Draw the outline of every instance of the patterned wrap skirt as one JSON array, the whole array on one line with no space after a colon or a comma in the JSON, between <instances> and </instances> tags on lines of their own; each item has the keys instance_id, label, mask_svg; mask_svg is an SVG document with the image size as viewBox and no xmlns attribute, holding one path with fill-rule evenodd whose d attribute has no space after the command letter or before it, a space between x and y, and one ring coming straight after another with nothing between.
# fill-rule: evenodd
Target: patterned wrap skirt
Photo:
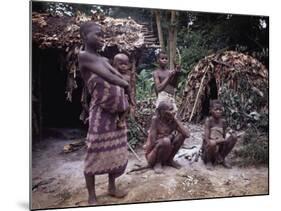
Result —
<instances>
[{"instance_id":1,"label":"patterned wrap skirt","mask_svg":"<svg viewBox=\"0 0 281 211\"><path fill-rule=\"evenodd\" d=\"M113 174L117 177L124 173L128 162L127 135L127 127L121 128L122 129L117 128L117 122L120 114L128 109L129 105L128 100L124 92L124 89L118 86L112 85L107 82L97 75L93 74L88 81L87 85L88 89L91 94L91 101L89 115L89 126L86 140L87 150L84 166L84 173L87 175Z\"/></svg>"}]
</instances>

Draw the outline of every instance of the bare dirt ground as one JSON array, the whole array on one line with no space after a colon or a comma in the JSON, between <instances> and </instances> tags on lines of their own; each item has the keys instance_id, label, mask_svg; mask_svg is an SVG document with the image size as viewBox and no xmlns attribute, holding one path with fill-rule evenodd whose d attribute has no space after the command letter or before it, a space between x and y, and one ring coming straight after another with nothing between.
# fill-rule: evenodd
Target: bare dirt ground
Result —
<instances>
[{"instance_id":1,"label":"bare dirt ground","mask_svg":"<svg viewBox=\"0 0 281 211\"><path fill-rule=\"evenodd\" d=\"M239 160L231 154L228 159L233 165L232 169L226 169L220 165L213 168L207 167L203 164L201 160L192 163L183 157L177 158L178 162L182 164L182 168L178 170L170 167L164 167L164 174L155 174L153 170L149 169L127 173L131 170L140 165L146 165L142 148L135 150L142 161L140 161L130 152L128 167L125 174L116 180L118 187L129 191L128 195L122 199L117 199L107 195L107 175L97 176L96 185L97 198L99 205L110 204L117 204L156 201L178 200L219 197L255 195L268 194L268 168L265 166L252 166L242 167ZM33 147L32 158L32 209L84 206L87 206L87 192L85 185L83 174L83 161L85 153L85 147L73 152L65 154L63 151L63 146L74 141L70 134L61 138L49 137L37 145ZM191 137L185 141L184 147L200 146L202 133L202 125L189 125L191 133ZM69 134L70 132L66 130L64 133ZM179 153L183 153L183 148Z\"/></svg>"}]
</instances>

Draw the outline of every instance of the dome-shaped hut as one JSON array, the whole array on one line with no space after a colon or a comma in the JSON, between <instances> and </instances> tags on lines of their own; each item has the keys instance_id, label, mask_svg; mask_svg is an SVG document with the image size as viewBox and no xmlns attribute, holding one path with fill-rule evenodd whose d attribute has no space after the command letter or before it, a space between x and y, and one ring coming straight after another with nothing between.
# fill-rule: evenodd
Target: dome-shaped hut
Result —
<instances>
[{"instance_id":1,"label":"dome-shaped hut","mask_svg":"<svg viewBox=\"0 0 281 211\"><path fill-rule=\"evenodd\" d=\"M225 52L211 55L206 57L199 61L197 65L192 69L188 76L183 96L182 104L180 106L180 116L185 120L198 122L209 114L209 108L210 100L215 99L220 99L224 105L225 113L226 117L232 125L236 125L237 129L241 128L252 119L257 121L262 114L268 114L268 69L256 59L248 55L233 51L227 51Z\"/></svg>"}]
</instances>

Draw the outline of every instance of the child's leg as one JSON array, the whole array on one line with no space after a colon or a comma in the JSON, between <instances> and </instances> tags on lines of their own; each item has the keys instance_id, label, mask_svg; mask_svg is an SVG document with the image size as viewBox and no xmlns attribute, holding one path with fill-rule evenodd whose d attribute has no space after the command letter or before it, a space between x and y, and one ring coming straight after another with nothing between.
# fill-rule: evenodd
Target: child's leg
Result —
<instances>
[{"instance_id":1,"label":"child's leg","mask_svg":"<svg viewBox=\"0 0 281 211\"><path fill-rule=\"evenodd\" d=\"M94 205L98 202L96 200L95 185L95 176L87 175L84 172L85 182L86 180L86 185L88 192L88 202L90 205Z\"/></svg>"},{"instance_id":2,"label":"child's leg","mask_svg":"<svg viewBox=\"0 0 281 211\"><path fill-rule=\"evenodd\" d=\"M157 173L161 173L162 171L162 163L165 163L168 159L172 149L170 139L168 138L162 138L164 139L159 139L157 144L155 145L153 149L146 157L149 165L154 168L155 172Z\"/></svg>"},{"instance_id":3,"label":"child's leg","mask_svg":"<svg viewBox=\"0 0 281 211\"><path fill-rule=\"evenodd\" d=\"M215 163L218 152L218 144L217 144L213 141L209 142L211 143L207 143L205 153L206 153L207 163L208 161L211 162L213 164Z\"/></svg>"},{"instance_id":4,"label":"child's leg","mask_svg":"<svg viewBox=\"0 0 281 211\"><path fill-rule=\"evenodd\" d=\"M176 168L180 168L181 166L173 160L174 157L184 142L185 138L182 134L178 133L180 134L178 134L173 138L171 146L172 150L171 149L171 154L169 156L167 163L169 165Z\"/></svg>"},{"instance_id":5,"label":"child's leg","mask_svg":"<svg viewBox=\"0 0 281 211\"><path fill-rule=\"evenodd\" d=\"M158 149L158 154L157 159L161 164L165 163L169 160L170 156L172 153L173 148L171 143L171 139L168 137L164 137L166 138L163 138L159 140Z\"/></svg>"},{"instance_id":6,"label":"child's leg","mask_svg":"<svg viewBox=\"0 0 281 211\"><path fill-rule=\"evenodd\" d=\"M115 182L116 177L117 178L115 174L109 174L109 182L108 191L109 195L110 195L117 198L121 198L125 197L128 193L125 191L117 190Z\"/></svg>"},{"instance_id":7,"label":"child's leg","mask_svg":"<svg viewBox=\"0 0 281 211\"><path fill-rule=\"evenodd\" d=\"M155 145L154 147L146 156L147 161L149 166L153 168L156 163L157 159L157 149Z\"/></svg>"},{"instance_id":8,"label":"child's leg","mask_svg":"<svg viewBox=\"0 0 281 211\"><path fill-rule=\"evenodd\" d=\"M219 149L219 153L223 160L225 159L225 158L231 151L235 145L237 141L237 137L234 135L232 135L228 137L226 141L227 142L225 142L221 144Z\"/></svg>"},{"instance_id":9,"label":"child's leg","mask_svg":"<svg viewBox=\"0 0 281 211\"><path fill-rule=\"evenodd\" d=\"M202 151L201 158L203 160L204 164L207 164L208 160L207 153L206 154L207 150L207 144L205 139L203 139L201 147L201 153Z\"/></svg>"}]
</instances>

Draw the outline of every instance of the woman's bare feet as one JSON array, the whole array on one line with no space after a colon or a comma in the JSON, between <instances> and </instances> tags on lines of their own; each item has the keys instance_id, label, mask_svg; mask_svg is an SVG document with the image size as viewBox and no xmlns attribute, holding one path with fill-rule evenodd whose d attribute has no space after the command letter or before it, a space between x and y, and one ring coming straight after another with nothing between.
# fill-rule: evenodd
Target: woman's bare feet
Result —
<instances>
[{"instance_id":1,"label":"woman's bare feet","mask_svg":"<svg viewBox=\"0 0 281 211\"><path fill-rule=\"evenodd\" d=\"M89 196L88 200L88 204L91 205L96 205L97 203L96 197L91 197Z\"/></svg>"},{"instance_id":2,"label":"woman's bare feet","mask_svg":"<svg viewBox=\"0 0 281 211\"><path fill-rule=\"evenodd\" d=\"M129 193L126 191L122 191L117 189L115 183L115 178L116 178L114 174L109 174L109 178L108 193L110 196L118 198L122 198L126 196Z\"/></svg>"}]
</instances>

